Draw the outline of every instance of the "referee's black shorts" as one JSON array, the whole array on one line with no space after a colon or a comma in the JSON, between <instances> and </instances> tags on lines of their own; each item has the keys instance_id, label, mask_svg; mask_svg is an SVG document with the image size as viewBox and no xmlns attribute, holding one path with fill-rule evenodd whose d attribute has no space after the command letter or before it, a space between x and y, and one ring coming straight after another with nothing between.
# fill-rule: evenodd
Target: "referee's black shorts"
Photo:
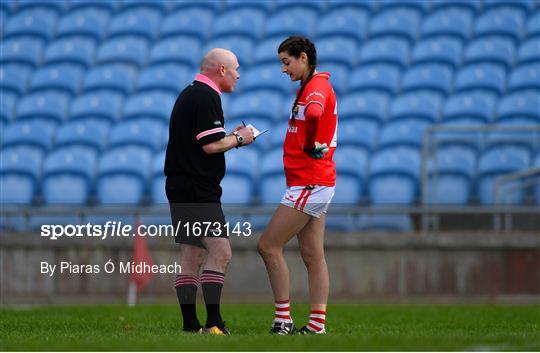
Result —
<instances>
[{"instance_id":1,"label":"referee's black shorts","mask_svg":"<svg viewBox=\"0 0 540 353\"><path fill-rule=\"evenodd\" d=\"M180 175L175 175L166 177L166 193L169 203L172 222L176 235L175 239L176 243L187 244L205 248L202 241L203 237L226 237L227 233L225 229L225 219L220 201L222 190L219 184L214 181L206 179Z\"/></svg>"}]
</instances>

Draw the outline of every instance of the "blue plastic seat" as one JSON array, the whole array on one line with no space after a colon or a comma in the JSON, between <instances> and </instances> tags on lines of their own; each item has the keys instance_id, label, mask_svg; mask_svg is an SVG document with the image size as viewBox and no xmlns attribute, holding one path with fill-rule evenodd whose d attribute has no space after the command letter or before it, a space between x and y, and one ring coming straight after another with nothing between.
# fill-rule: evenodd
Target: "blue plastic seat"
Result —
<instances>
[{"instance_id":1,"label":"blue plastic seat","mask_svg":"<svg viewBox=\"0 0 540 353\"><path fill-rule=\"evenodd\" d=\"M2 64L0 68L0 88L3 93L8 92L13 93L19 96L23 94L26 90L27 86L30 76L31 70L27 66L18 64Z\"/></svg>"},{"instance_id":2,"label":"blue plastic seat","mask_svg":"<svg viewBox=\"0 0 540 353\"><path fill-rule=\"evenodd\" d=\"M192 8L188 9L183 9L166 16L161 25L160 32L161 38L164 38L172 36L193 36L202 41L207 40L210 36L211 27L214 20L214 16L212 10L201 8Z\"/></svg>"},{"instance_id":3,"label":"blue plastic seat","mask_svg":"<svg viewBox=\"0 0 540 353\"><path fill-rule=\"evenodd\" d=\"M357 49L355 40L338 36L330 37L318 40L317 47L317 57L321 62L330 63L335 63L345 65L352 69L356 63L356 55Z\"/></svg>"},{"instance_id":4,"label":"blue plastic seat","mask_svg":"<svg viewBox=\"0 0 540 353\"><path fill-rule=\"evenodd\" d=\"M99 90L105 90L114 91L126 95L130 93L133 89L137 75L137 70L133 67L117 63L110 64L106 64L94 67L93 69L87 71L85 76L83 89L84 88L85 92L89 92Z\"/></svg>"},{"instance_id":5,"label":"blue plastic seat","mask_svg":"<svg viewBox=\"0 0 540 353\"><path fill-rule=\"evenodd\" d=\"M276 11L287 10L291 10L300 7L307 10L311 10L319 12L326 9L326 3L323 1L298 0L297 0L275 0L276 7Z\"/></svg>"},{"instance_id":6,"label":"blue plastic seat","mask_svg":"<svg viewBox=\"0 0 540 353\"><path fill-rule=\"evenodd\" d=\"M497 121L508 120L516 118L529 118L535 120L540 124L540 96L536 90L526 90L524 91L518 91L504 97L499 103L497 110Z\"/></svg>"},{"instance_id":7,"label":"blue plastic seat","mask_svg":"<svg viewBox=\"0 0 540 353\"><path fill-rule=\"evenodd\" d=\"M481 90L499 95L503 94L506 88L506 75L505 71L501 66L489 63L481 63L470 65L464 67L457 73L455 81L455 92L464 92L474 90Z\"/></svg>"},{"instance_id":8,"label":"blue plastic seat","mask_svg":"<svg viewBox=\"0 0 540 353\"><path fill-rule=\"evenodd\" d=\"M464 61L465 64L478 63L493 63L501 66L508 70L514 64L515 48L512 40L504 37L494 36L489 37L483 37L470 42L465 52Z\"/></svg>"},{"instance_id":9,"label":"blue plastic seat","mask_svg":"<svg viewBox=\"0 0 540 353\"><path fill-rule=\"evenodd\" d=\"M377 152L372 156L369 167L369 173L368 192L370 201L375 205L390 204L412 204L417 201L418 191L418 177L420 170L420 152L416 149L402 146L400 147L387 148Z\"/></svg>"},{"instance_id":10,"label":"blue plastic seat","mask_svg":"<svg viewBox=\"0 0 540 353\"><path fill-rule=\"evenodd\" d=\"M380 12L389 9L400 8L404 8L413 10L420 14L425 13L429 11L432 3L422 0L380 0Z\"/></svg>"},{"instance_id":11,"label":"blue plastic seat","mask_svg":"<svg viewBox=\"0 0 540 353\"><path fill-rule=\"evenodd\" d=\"M200 0L196 2L183 0L171 0L171 9L181 9L183 10L193 8L199 8L212 10L214 12L219 12L223 7L223 1L207 0Z\"/></svg>"},{"instance_id":12,"label":"blue plastic seat","mask_svg":"<svg viewBox=\"0 0 540 353\"><path fill-rule=\"evenodd\" d=\"M454 121L462 119L476 120L480 123L488 123L493 120L495 104L496 102L495 97L493 94L480 91L474 91L472 92L460 93L449 98L445 104L443 114L443 121L448 122Z\"/></svg>"},{"instance_id":13,"label":"blue plastic seat","mask_svg":"<svg viewBox=\"0 0 540 353\"><path fill-rule=\"evenodd\" d=\"M11 122L13 120L15 113L15 108L17 104L17 97L14 93L2 90L0 92L0 122L7 123ZM2 130L3 132L3 127Z\"/></svg>"},{"instance_id":14,"label":"blue plastic seat","mask_svg":"<svg viewBox=\"0 0 540 353\"><path fill-rule=\"evenodd\" d=\"M271 134L267 137L268 141L267 146L268 149L278 149L283 146L286 136L288 128L289 122L287 121L276 122L270 126ZM341 145L341 139L340 142ZM341 125L340 128L341 130Z\"/></svg>"},{"instance_id":15,"label":"blue plastic seat","mask_svg":"<svg viewBox=\"0 0 540 353\"><path fill-rule=\"evenodd\" d=\"M85 119L66 123L59 127L56 133L55 140L55 149L79 147L87 148L87 150L92 151L96 154L104 149L108 140L109 128L107 124L100 124L94 121L85 121Z\"/></svg>"},{"instance_id":16,"label":"blue plastic seat","mask_svg":"<svg viewBox=\"0 0 540 353\"><path fill-rule=\"evenodd\" d=\"M54 130L48 125L38 121L34 122L15 122L6 127L5 131L3 132L2 147L3 150L10 148L23 147L26 149L35 151L36 155L42 156L51 147Z\"/></svg>"},{"instance_id":17,"label":"blue plastic seat","mask_svg":"<svg viewBox=\"0 0 540 353\"><path fill-rule=\"evenodd\" d=\"M246 149L244 150L232 151L226 154L226 174L221 184L223 190L222 203L239 204L249 204L253 202L256 191L256 179L258 175L259 156L255 149Z\"/></svg>"},{"instance_id":18,"label":"blue plastic seat","mask_svg":"<svg viewBox=\"0 0 540 353\"><path fill-rule=\"evenodd\" d=\"M149 91L130 96L130 97L125 103L123 117L124 119L139 118L148 118L157 120L168 125L171 112L177 95L168 92L158 91Z\"/></svg>"},{"instance_id":19,"label":"blue plastic seat","mask_svg":"<svg viewBox=\"0 0 540 353\"><path fill-rule=\"evenodd\" d=\"M166 151L162 150L155 155L153 159L152 166L152 174L150 183L151 195L151 200L153 204L167 204L168 201L165 190L165 177L163 169L164 169L165 157Z\"/></svg>"},{"instance_id":20,"label":"blue plastic seat","mask_svg":"<svg viewBox=\"0 0 540 353\"><path fill-rule=\"evenodd\" d=\"M168 1L164 1L142 0L122 0L122 10L133 9L142 9L147 11L149 10L153 11L156 10L162 13L168 12L171 8L172 3Z\"/></svg>"},{"instance_id":21,"label":"blue plastic seat","mask_svg":"<svg viewBox=\"0 0 540 353\"><path fill-rule=\"evenodd\" d=\"M518 67L514 69L510 76L508 83L508 88L510 92L518 90L534 89L540 92L540 61L537 63L527 64Z\"/></svg>"},{"instance_id":22,"label":"blue plastic seat","mask_svg":"<svg viewBox=\"0 0 540 353\"><path fill-rule=\"evenodd\" d=\"M83 8L73 11L66 15L60 18L57 27L57 37L64 37L75 36L91 38L97 42L102 40L105 38L110 19L110 15L107 10L99 8L93 8Z\"/></svg>"},{"instance_id":23,"label":"blue plastic seat","mask_svg":"<svg viewBox=\"0 0 540 353\"><path fill-rule=\"evenodd\" d=\"M161 123L147 119L135 119L128 121L122 122L113 127L110 133L109 144L109 149L131 146L138 148L147 150L152 154L159 150L161 146L163 127Z\"/></svg>"},{"instance_id":24,"label":"blue plastic seat","mask_svg":"<svg viewBox=\"0 0 540 353\"><path fill-rule=\"evenodd\" d=\"M279 204L286 189L286 183L283 165L283 151L279 149L278 150L274 150L264 154L261 163L261 175L259 183L260 187L259 195L261 203L266 204Z\"/></svg>"},{"instance_id":25,"label":"blue plastic seat","mask_svg":"<svg viewBox=\"0 0 540 353\"><path fill-rule=\"evenodd\" d=\"M378 124L371 120L352 118L339 123L338 132L338 142L340 147L338 149L342 146L351 146L369 151L373 151L378 142L379 128Z\"/></svg>"},{"instance_id":26,"label":"blue plastic seat","mask_svg":"<svg viewBox=\"0 0 540 353\"><path fill-rule=\"evenodd\" d=\"M273 1L246 0L227 0L225 5L227 10L247 8L250 8L262 10L267 13L271 13L274 9L275 5Z\"/></svg>"},{"instance_id":27,"label":"blue plastic seat","mask_svg":"<svg viewBox=\"0 0 540 353\"><path fill-rule=\"evenodd\" d=\"M109 13L113 13L119 9L120 1L116 0L102 0L98 1L94 0L78 0L76 1L71 1L70 8L71 11L82 9L94 9L105 10Z\"/></svg>"},{"instance_id":28,"label":"blue plastic seat","mask_svg":"<svg viewBox=\"0 0 540 353\"><path fill-rule=\"evenodd\" d=\"M79 92L81 86L83 75L83 69L78 66L67 64L53 64L41 68L33 72L33 74L30 82L29 91L32 92L43 90L55 90L69 94L71 97L75 95Z\"/></svg>"},{"instance_id":29,"label":"blue plastic seat","mask_svg":"<svg viewBox=\"0 0 540 353\"><path fill-rule=\"evenodd\" d=\"M97 91L78 96L72 103L69 115L71 120L86 118L95 118L113 123L118 120L122 112L124 102L121 94L109 91Z\"/></svg>"},{"instance_id":30,"label":"blue plastic seat","mask_svg":"<svg viewBox=\"0 0 540 353\"><path fill-rule=\"evenodd\" d=\"M519 49L518 58L519 64L531 63L540 61L540 36L538 37L532 38L526 41L523 41Z\"/></svg>"},{"instance_id":31,"label":"blue plastic seat","mask_svg":"<svg viewBox=\"0 0 540 353\"><path fill-rule=\"evenodd\" d=\"M447 65L454 69L460 65L462 56L463 49L460 40L450 37L441 37L429 38L418 43L415 47L412 54L412 63L417 64L434 63Z\"/></svg>"},{"instance_id":32,"label":"blue plastic seat","mask_svg":"<svg viewBox=\"0 0 540 353\"><path fill-rule=\"evenodd\" d=\"M346 204L359 204L365 195L364 185L366 180L368 161L368 154L365 150L352 147L340 146L334 154L333 159L335 163L337 176L335 193L331 203L335 205Z\"/></svg>"},{"instance_id":33,"label":"blue plastic seat","mask_svg":"<svg viewBox=\"0 0 540 353\"><path fill-rule=\"evenodd\" d=\"M404 233L413 231L413 223L410 216L407 214L378 214L370 214L359 217L356 227L359 231L380 232L399 232Z\"/></svg>"},{"instance_id":34,"label":"blue plastic seat","mask_svg":"<svg viewBox=\"0 0 540 353\"><path fill-rule=\"evenodd\" d=\"M16 112L18 120L38 118L48 120L57 123L62 123L66 118L69 106L69 99L67 94L54 91L41 91L23 97L18 103Z\"/></svg>"},{"instance_id":35,"label":"blue plastic seat","mask_svg":"<svg viewBox=\"0 0 540 353\"><path fill-rule=\"evenodd\" d=\"M133 36L126 36L122 37L118 37L107 40L98 49L96 57L99 64L112 63L120 63L132 65L139 68L145 65L149 49L146 40Z\"/></svg>"},{"instance_id":36,"label":"blue plastic seat","mask_svg":"<svg viewBox=\"0 0 540 353\"><path fill-rule=\"evenodd\" d=\"M425 92L410 93L402 95L394 99L391 105L389 115L391 120L402 119L420 119L429 122L436 122L440 116L442 105L442 100L439 95L433 92L423 91Z\"/></svg>"},{"instance_id":37,"label":"blue plastic seat","mask_svg":"<svg viewBox=\"0 0 540 353\"><path fill-rule=\"evenodd\" d=\"M537 205L540 205L540 184L536 186L536 201ZM536 168L540 168L540 152L539 152L536 157L535 160L535 164L534 164Z\"/></svg>"},{"instance_id":38,"label":"blue plastic seat","mask_svg":"<svg viewBox=\"0 0 540 353\"><path fill-rule=\"evenodd\" d=\"M69 38L64 38L53 41L48 46L45 53L45 60L46 64L65 63L71 63L83 66L85 69L93 65L94 61L96 46L93 40L85 37L71 37Z\"/></svg>"},{"instance_id":39,"label":"blue plastic seat","mask_svg":"<svg viewBox=\"0 0 540 353\"><path fill-rule=\"evenodd\" d=\"M352 8L365 11L372 12L376 12L379 6L379 2L373 1L368 1L346 0L328 0L328 9L345 9Z\"/></svg>"},{"instance_id":40,"label":"blue plastic seat","mask_svg":"<svg viewBox=\"0 0 540 353\"><path fill-rule=\"evenodd\" d=\"M453 71L447 65L438 64L432 63L434 64L422 64L406 71L403 76L401 86L402 92L409 92L422 90L426 90L440 93L444 95L449 94L452 88L453 78Z\"/></svg>"},{"instance_id":41,"label":"blue plastic seat","mask_svg":"<svg viewBox=\"0 0 540 353\"><path fill-rule=\"evenodd\" d=\"M198 40L185 36L178 36L174 37L169 37L156 43L151 50L149 61L151 65L168 63L179 64L186 64L192 66L198 65L200 63L201 55L201 47Z\"/></svg>"},{"instance_id":42,"label":"blue plastic seat","mask_svg":"<svg viewBox=\"0 0 540 353\"><path fill-rule=\"evenodd\" d=\"M280 44L285 38L279 37L274 37L272 38L266 39L257 44L255 48L254 60L254 64L258 65L259 64L263 64L274 63L279 62L278 55L277 51Z\"/></svg>"},{"instance_id":43,"label":"blue plastic seat","mask_svg":"<svg viewBox=\"0 0 540 353\"><path fill-rule=\"evenodd\" d=\"M289 77L281 72L281 67L277 62L272 64L269 64L253 66L242 75L238 83L239 91L246 92L252 92L260 89L273 91L282 95L287 95L292 94L297 85L292 83Z\"/></svg>"},{"instance_id":44,"label":"blue plastic seat","mask_svg":"<svg viewBox=\"0 0 540 353\"><path fill-rule=\"evenodd\" d=\"M442 9L434 12L425 18L422 27L422 38L425 38L437 36L448 36L456 38L464 42L470 38L473 26L473 21L472 12L469 10L457 7L452 8Z\"/></svg>"},{"instance_id":45,"label":"blue plastic seat","mask_svg":"<svg viewBox=\"0 0 540 353\"><path fill-rule=\"evenodd\" d=\"M540 36L540 9L533 14L531 14L528 21L527 20L526 29L526 33L528 38L531 38L536 36Z\"/></svg>"},{"instance_id":46,"label":"blue plastic seat","mask_svg":"<svg viewBox=\"0 0 540 353\"><path fill-rule=\"evenodd\" d=\"M452 1L444 0L432 0L432 11L443 10L448 11L451 9L456 9L466 10L472 14L479 12L482 8L482 2L478 1L462 0L456 0Z\"/></svg>"},{"instance_id":47,"label":"blue plastic seat","mask_svg":"<svg viewBox=\"0 0 540 353\"><path fill-rule=\"evenodd\" d=\"M322 72L328 72L330 75L330 82L334 90L338 96L340 96L347 93L348 89L349 82L350 70L347 66L340 64L325 62L324 61L319 63L317 71Z\"/></svg>"},{"instance_id":48,"label":"blue plastic seat","mask_svg":"<svg viewBox=\"0 0 540 353\"><path fill-rule=\"evenodd\" d=\"M313 10L301 7L295 7L295 8L279 11L275 13L269 18L267 19L264 33L266 38L275 37L279 37L283 40L288 36L293 34L297 35L301 35L309 37L313 36L316 26L316 12Z\"/></svg>"},{"instance_id":49,"label":"blue plastic seat","mask_svg":"<svg viewBox=\"0 0 540 353\"><path fill-rule=\"evenodd\" d=\"M351 6L351 7L333 10L324 16L321 20L318 26L318 38L337 36L344 38L348 38L357 41L364 39L366 35L368 20L368 14L365 10L356 8Z\"/></svg>"},{"instance_id":50,"label":"blue plastic seat","mask_svg":"<svg viewBox=\"0 0 540 353\"><path fill-rule=\"evenodd\" d=\"M412 118L407 118L390 122L383 126L380 132L379 141L379 147L384 148L398 146L408 146L420 149L422 146L424 130L429 126L429 123L423 120Z\"/></svg>"},{"instance_id":51,"label":"blue plastic seat","mask_svg":"<svg viewBox=\"0 0 540 353\"><path fill-rule=\"evenodd\" d=\"M361 118L367 120L372 120L380 124L386 120L389 102L388 95L381 93L368 91L368 92L349 94L339 101L339 110L338 112L340 120L355 118Z\"/></svg>"},{"instance_id":52,"label":"blue plastic seat","mask_svg":"<svg viewBox=\"0 0 540 353\"><path fill-rule=\"evenodd\" d=\"M484 12L476 21L475 30L475 38L478 38L486 36L499 36L508 38L516 42L520 40L523 34L524 20L523 13L518 10L506 8L494 9Z\"/></svg>"},{"instance_id":53,"label":"blue plastic seat","mask_svg":"<svg viewBox=\"0 0 540 353\"><path fill-rule=\"evenodd\" d=\"M497 9L513 9L518 10L522 12L529 12L533 10L537 5L537 0L485 0L483 6L484 4L484 10Z\"/></svg>"},{"instance_id":54,"label":"blue plastic seat","mask_svg":"<svg viewBox=\"0 0 540 353\"><path fill-rule=\"evenodd\" d=\"M250 39L244 36L233 35L218 38L207 42L203 49L203 53L206 53L210 50L214 48L222 48L227 49L231 51L236 55L240 65L241 69L250 66L253 60L254 42ZM197 64L197 68L200 61L200 57ZM276 53L276 61L278 61Z\"/></svg>"},{"instance_id":55,"label":"blue plastic seat","mask_svg":"<svg viewBox=\"0 0 540 353\"><path fill-rule=\"evenodd\" d=\"M14 38L2 40L0 44L0 61L2 65L12 63L30 66L30 68L34 68L41 64L44 49L44 45L41 40L34 38L23 37L19 38Z\"/></svg>"},{"instance_id":56,"label":"blue plastic seat","mask_svg":"<svg viewBox=\"0 0 540 353\"><path fill-rule=\"evenodd\" d=\"M137 82L136 88L138 92L153 90L167 91L176 95L183 90L183 88L193 80L192 71L183 65L171 64L164 64L155 66L149 67L140 72Z\"/></svg>"},{"instance_id":57,"label":"blue plastic seat","mask_svg":"<svg viewBox=\"0 0 540 353\"><path fill-rule=\"evenodd\" d=\"M149 41L154 40L158 35L161 22L161 16L159 11L157 10L145 7L139 7L137 8L128 9L120 13L111 19L108 34L109 38L124 36L130 36L139 37Z\"/></svg>"},{"instance_id":58,"label":"blue plastic seat","mask_svg":"<svg viewBox=\"0 0 540 353\"><path fill-rule=\"evenodd\" d=\"M394 94L399 90L400 80L400 71L396 66L385 64L372 64L366 65L359 66L354 70L350 76L350 85L349 89L353 92L357 91L374 90L381 91L390 95Z\"/></svg>"},{"instance_id":59,"label":"blue plastic seat","mask_svg":"<svg viewBox=\"0 0 540 353\"><path fill-rule=\"evenodd\" d=\"M381 11L371 20L369 28L369 34L370 38L385 36L391 36L404 39L410 43L413 43L417 38L420 26L420 16L418 12L412 9L404 8L392 8L387 10Z\"/></svg>"},{"instance_id":60,"label":"blue plastic seat","mask_svg":"<svg viewBox=\"0 0 540 353\"><path fill-rule=\"evenodd\" d=\"M37 183L41 169L41 158L28 151L8 150L3 149L0 153L0 201L2 205L11 204L31 204L38 190Z\"/></svg>"},{"instance_id":61,"label":"blue plastic seat","mask_svg":"<svg viewBox=\"0 0 540 353\"><path fill-rule=\"evenodd\" d=\"M92 183L95 172L96 164L96 159L95 154L90 153L86 153L80 150L68 150L64 149L49 154L44 161L42 183L41 187L44 201L47 204L86 204L89 200L90 195L92 191Z\"/></svg>"},{"instance_id":62,"label":"blue plastic seat","mask_svg":"<svg viewBox=\"0 0 540 353\"><path fill-rule=\"evenodd\" d=\"M264 90L259 91L239 94L232 103L230 111L232 118L237 119L243 119L258 118L265 119L271 122L278 119L282 102L282 95L275 92Z\"/></svg>"},{"instance_id":63,"label":"blue plastic seat","mask_svg":"<svg viewBox=\"0 0 540 353\"><path fill-rule=\"evenodd\" d=\"M536 118L516 117L516 118L500 120L496 121L496 127L507 129L504 131L495 131L488 133L485 139L486 147L515 146L525 148L531 152L537 151L540 147L540 131L534 129L540 127L540 118ZM508 129L512 129L509 132Z\"/></svg>"},{"instance_id":64,"label":"blue plastic seat","mask_svg":"<svg viewBox=\"0 0 540 353\"><path fill-rule=\"evenodd\" d=\"M379 38L370 40L363 45L360 51L360 63L365 64L371 64L369 63L380 64L385 63L394 65L400 68L404 68L409 61L409 46L405 40L403 39L392 37L387 38Z\"/></svg>"},{"instance_id":65,"label":"blue plastic seat","mask_svg":"<svg viewBox=\"0 0 540 353\"><path fill-rule=\"evenodd\" d=\"M18 0L16 6L18 11L21 11L31 9L44 9L51 10L58 14L62 13L68 8L68 4L66 0Z\"/></svg>"},{"instance_id":66,"label":"blue plastic seat","mask_svg":"<svg viewBox=\"0 0 540 353\"><path fill-rule=\"evenodd\" d=\"M47 9L37 9L22 10L9 17L5 26L4 35L5 38L24 36L36 38L46 41L53 38L57 19L58 17L55 12Z\"/></svg>"},{"instance_id":67,"label":"blue plastic seat","mask_svg":"<svg viewBox=\"0 0 540 353\"><path fill-rule=\"evenodd\" d=\"M503 175L528 168L531 162L530 151L524 147L510 146L501 146L492 148L484 152L479 160L477 185L478 197L481 204L487 205L495 203L495 187L497 179ZM508 190L517 184L513 183L506 183L504 187L500 190L499 199L499 203L521 203L524 197L524 193L523 189L519 189L512 192Z\"/></svg>"},{"instance_id":68,"label":"blue plastic seat","mask_svg":"<svg viewBox=\"0 0 540 353\"><path fill-rule=\"evenodd\" d=\"M330 210L331 213L326 215L325 226L326 230L336 231L343 232L350 232L359 231L356 227L356 220L357 216L350 214L335 214ZM334 204L334 200L336 196L334 194L334 198L332 200L332 204Z\"/></svg>"},{"instance_id":69,"label":"blue plastic seat","mask_svg":"<svg viewBox=\"0 0 540 353\"><path fill-rule=\"evenodd\" d=\"M106 153L101 158L99 162L96 186L96 194L98 202L102 204L137 204L143 201L146 191L146 184L151 164L151 158L149 154L142 154L137 150L119 148Z\"/></svg>"},{"instance_id":70,"label":"blue plastic seat","mask_svg":"<svg viewBox=\"0 0 540 353\"><path fill-rule=\"evenodd\" d=\"M4 35L4 25L7 20L8 16L8 11L4 10L6 9L2 7L0 7L0 36L3 37ZM1 223L0 226L1 228Z\"/></svg>"},{"instance_id":71,"label":"blue plastic seat","mask_svg":"<svg viewBox=\"0 0 540 353\"><path fill-rule=\"evenodd\" d=\"M223 13L214 20L213 29L213 39L230 35L245 37L255 41L261 39L263 33L265 21L265 12L262 10L250 8L239 8Z\"/></svg>"}]
</instances>

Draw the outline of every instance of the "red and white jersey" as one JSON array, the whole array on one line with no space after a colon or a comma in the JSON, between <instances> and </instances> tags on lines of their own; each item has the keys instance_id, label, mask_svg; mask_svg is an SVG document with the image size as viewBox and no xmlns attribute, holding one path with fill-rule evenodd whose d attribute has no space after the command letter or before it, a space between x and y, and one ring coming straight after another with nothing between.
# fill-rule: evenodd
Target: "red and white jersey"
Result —
<instances>
[{"instance_id":1,"label":"red and white jersey","mask_svg":"<svg viewBox=\"0 0 540 353\"><path fill-rule=\"evenodd\" d=\"M298 101L299 110L295 118L289 117L289 123L284 145L284 164L287 186L302 186L311 185L334 186L336 178L335 164L332 158L337 144L337 106L335 93L329 81L330 73L322 72L314 75L308 83ZM304 152L305 130L305 121L304 110L311 104L320 104L323 108L323 113L318 125L317 135L315 141L328 144L330 150L322 159L314 159Z\"/></svg>"}]
</instances>

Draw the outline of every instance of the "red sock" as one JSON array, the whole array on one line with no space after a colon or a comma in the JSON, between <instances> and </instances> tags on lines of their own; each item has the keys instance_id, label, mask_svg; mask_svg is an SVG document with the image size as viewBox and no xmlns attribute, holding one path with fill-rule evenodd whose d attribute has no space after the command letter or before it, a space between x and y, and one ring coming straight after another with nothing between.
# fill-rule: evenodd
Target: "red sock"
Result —
<instances>
[{"instance_id":1,"label":"red sock","mask_svg":"<svg viewBox=\"0 0 540 353\"><path fill-rule=\"evenodd\" d=\"M318 332L325 329L325 323L326 313L327 312L323 311L312 310L310 314L310 318L309 320L308 327L311 331Z\"/></svg>"},{"instance_id":2,"label":"red sock","mask_svg":"<svg viewBox=\"0 0 540 353\"><path fill-rule=\"evenodd\" d=\"M274 321L279 322L291 322L292 320L290 316L290 302L289 300L285 300L283 301L276 301L275 304L275 316Z\"/></svg>"}]
</instances>

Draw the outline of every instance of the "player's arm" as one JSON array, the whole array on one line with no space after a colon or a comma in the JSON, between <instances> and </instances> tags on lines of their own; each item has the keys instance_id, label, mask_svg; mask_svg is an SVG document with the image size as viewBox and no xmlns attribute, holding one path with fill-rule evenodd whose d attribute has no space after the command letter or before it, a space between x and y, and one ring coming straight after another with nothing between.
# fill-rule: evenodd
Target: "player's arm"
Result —
<instances>
[{"instance_id":1,"label":"player's arm","mask_svg":"<svg viewBox=\"0 0 540 353\"><path fill-rule=\"evenodd\" d=\"M319 122L323 114L323 108L321 104L316 103L312 103L306 106L305 113L305 127L306 125L305 134L304 149L309 150L315 147L316 138L318 129Z\"/></svg>"}]
</instances>

